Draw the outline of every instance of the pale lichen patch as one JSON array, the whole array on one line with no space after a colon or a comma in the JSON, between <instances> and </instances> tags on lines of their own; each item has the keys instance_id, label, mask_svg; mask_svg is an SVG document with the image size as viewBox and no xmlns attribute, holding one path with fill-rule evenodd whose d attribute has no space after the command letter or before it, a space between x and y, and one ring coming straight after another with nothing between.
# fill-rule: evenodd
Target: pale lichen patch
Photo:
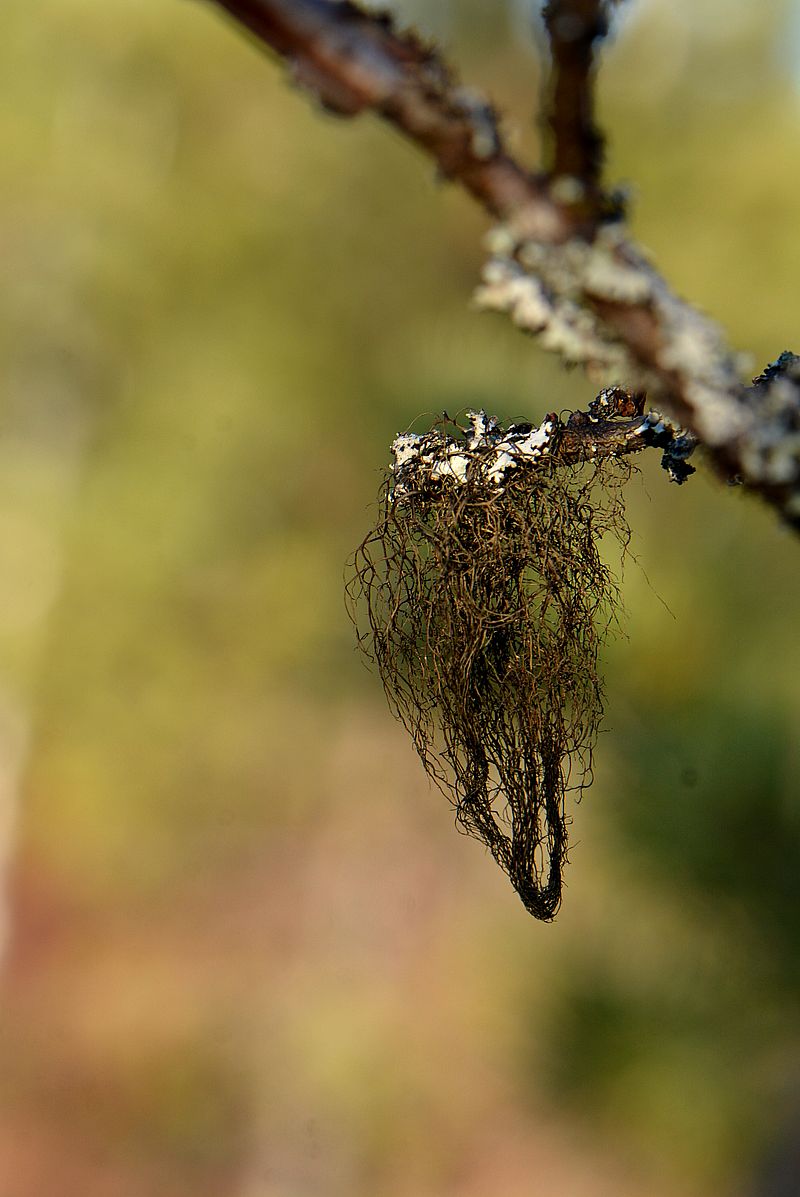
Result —
<instances>
[{"instance_id":1,"label":"pale lichen patch","mask_svg":"<svg viewBox=\"0 0 800 1197\"><path fill-rule=\"evenodd\" d=\"M394 493L399 500L411 491L431 480L463 484L470 481L476 485L487 485L494 490L502 487L508 470L531 465L549 454L556 427L555 421L548 416L537 429L526 425L504 429L497 420L482 410L467 412L467 427L453 437L436 430L423 435L408 433L399 434L392 443Z\"/></svg>"},{"instance_id":2,"label":"pale lichen patch","mask_svg":"<svg viewBox=\"0 0 800 1197\"><path fill-rule=\"evenodd\" d=\"M532 334L543 348L558 354L568 364L581 364L596 382L624 383L648 392L691 429L682 428L667 414L647 416L631 434L663 449L662 464L674 481L681 483L694 471L687 461L699 441L707 445L726 474L769 493L772 501L787 511L784 497L800 487L800 358L786 351L746 390L741 377L742 360L728 350L717 324L676 296L654 270L644 253L627 240L621 223L608 223L596 231L592 240L544 236L525 211L492 231L487 243L492 254L474 299L479 307L507 313L517 326ZM627 348L629 324L639 342L635 359ZM504 463L492 476L499 477L509 467Z\"/></svg>"},{"instance_id":3,"label":"pale lichen patch","mask_svg":"<svg viewBox=\"0 0 800 1197\"><path fill-rule=\"evenodd\" d=\"M482 160L488 160L500 151L500 139L497 123L497 116L492 106L480 92L467 86L459 86L453 93L454 108L466 117L470 127L470 148L475 157Z\"/></svg>"},{"instance_id":4,"label":"pale lichen patch","mask_svg":"<svg viewBox=\"0 0 800 1197\"><path fill-rule=\"evenodd\" d=\"M480 309L507 312L517 326L539 338L544 349L559 353L568 363L594 366L595 372L617 379L625 364L625 355L619 344L598 335L596 321L574 301L562 298L554 298L540 280L528 274L513 260L493 258L485 266L481 284L476 290L473 301Z\"/></svg>"},{"instance_id":5,"label":"pale lichen patch","mask_svg":"<svg viewBox=\"0 0 800 1197\"><path fill-rule=\"evenodd\" d=\"M549 188L551 197L557 204L570 205L576 204L585 198L586 191L585 185L581 179L573 175L564 174L553 177Z\"/></svg>"},{"instance_id":6,"label":"pale lichen patch","mask_svg":"<svg viewBox=\"0 0 800 1197\"><path fill-rule=\"evenodd\" d=\"M613 252L598 245L587 257L582 279L582 283L586 292L593 296L631 305L646 303L650 299L652 292L652 280L648 272L633 265L620 261Z\"/></svg>"}]
</instances>

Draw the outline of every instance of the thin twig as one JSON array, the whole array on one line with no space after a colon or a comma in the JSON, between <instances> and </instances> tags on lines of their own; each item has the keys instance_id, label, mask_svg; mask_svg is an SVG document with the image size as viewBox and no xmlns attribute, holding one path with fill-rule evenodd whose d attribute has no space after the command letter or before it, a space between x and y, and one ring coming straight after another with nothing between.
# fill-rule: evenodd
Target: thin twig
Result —
<instances>
[{"instance_id":1,"label":"thin twig","mask_svg":"<svg viewBox=\"0 0 800 1197\"><path fill-rule=\"evenodd\" d=\"M288 60L294 81L312 93L328 110L349 117L372 108L434 158L441 176L458 180L494 217L505 218L521 208L536 210L554 238L566 239L572 234L574 222L551 203L545 181L526 172L504 151L493 108L474 92L458 86L454 76L435 50L413 34L396 35L388 17L364 13L348 0L214 0L260 39Z\"/></svg>"},{"instance_id":2,"label":"thin twig","mask_svg":"<svg viewBox=\"0 0 800 1197\"><path fill-rule=\"evenodd\" d=\"M656 404L697 436L721 475L739 481L775 507L787 522L800 530L800 361L789 354L780 373L749 391L741 383L737 361L714 324L674 294L643 253L625 237L618 222L596 227L553 193L545 177L527 172L505 151L493 107L460 84L435 51L413 35L396 33L388 16L364 14L349 0L212 0L290 62L293 77L332 111L351 116L372 108L435 159L440 173L464 186L502 224L480 303L504 310L548 347L606 380L645 390Z\"/></svg>"},{"instance_id":3,"label":"thin twig","mask_svg":"<svg viewBox=\"0 0 800 1197\"><path fill-rule=\"evenodd\" d=\"M675 482L682 484L696 469L687 462L696 447L696 441L682 429L677 427L659 413L645 410L646 395L642 392L634 393L618 387L603 390L590 404L587 412L574 411L565 423L558 422L557 457L568 463L626 456L651 447L659 449L662 453L661 465Z\"/></svg>"},{"instance_id":4,"label":"thin twig","mask_svg":"<svg viewBox=\"0 0 800 1197\"><path fill-rule=\"evenodd\" d=\"M594 214L600 217L608 206L601 189L604 137L595 120L594 101L595 47L608 33L607 0L548 0L543 13L551 50L552 62L548 101L545 107L546 127L550 135L549 170L558 181L562 197L589 217Z\"/></svg>"}]
</instances>

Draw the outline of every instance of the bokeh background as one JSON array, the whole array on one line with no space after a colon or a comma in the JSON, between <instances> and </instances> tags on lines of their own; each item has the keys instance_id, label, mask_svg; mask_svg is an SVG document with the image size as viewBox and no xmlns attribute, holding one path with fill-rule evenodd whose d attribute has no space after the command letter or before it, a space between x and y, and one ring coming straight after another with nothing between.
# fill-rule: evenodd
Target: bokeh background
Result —
<instances>
[{"instance_id":1,"label":"bokeh background","mask_svg":"<svg viewBox=\"0 0 800 1197\"><path fill-rule=\"evenodd\" d=\"M593 392L581 375L564 373L501 319L469 311L486 222L410 148L372 119L345 124L319 112L212 5L171 0L4 0L0 54L0 766L4 923L0 1043L0 1189L5 1197L675 1197L785 1197L800 1132L800 551L767 510L701 472L683 489L669 486L654 454L628 489L635 558L624 576L625 632L606 651L608 712L592 789L576 812L565 905L553 926L532 922L484 850L460 835L356 654L342 599L342 563L365 532L391 437L440 413L481 405L505 418L585 405ZM604 58L600 104L610 136L609 177L634 183L634 228L677 288L719 318L756 370L800 339L800 10L786 1L630 0ZM541 60L527 3L409 0L397 8L443 40L468 80L493 94L519 153L534 156Z\"/></svg>"}]
</instances>

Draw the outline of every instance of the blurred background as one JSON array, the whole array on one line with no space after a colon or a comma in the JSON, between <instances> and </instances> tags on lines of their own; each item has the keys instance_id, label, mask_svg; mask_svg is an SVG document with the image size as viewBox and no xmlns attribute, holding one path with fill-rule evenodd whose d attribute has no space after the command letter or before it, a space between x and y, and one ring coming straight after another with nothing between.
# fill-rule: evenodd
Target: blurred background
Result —
<instances>
[{"instance_id":1,"label":"blurred background","mask_svg":"<svg viewBox=\"0 0 800 1197\"><path fill-rule=\"evenodd\" d=\"M342 564L365 532L392 436L441 412L481 405L505 419L585 406L593 391L580 373L566 374L501 319L469 311L486 221L413 150L371 118L346 124L320 113L213 5L162 0L4 0L0 63L0 848L3 867L3 956L0 1031L0 1189L5 1197L710 1197L787 1197L800 1131L800 549L769 512L701 471L685 488L670 487L654 453L628 488L634 555L624 577L625 631L606 651L607 716L592 787L575 813L565 903L554 925L534 923L484 849L460 835L355 651L342 600ZM604 58L600 110L610 136L609 179L634 183L633 227L677 289L716 316L757 370L800 340L800 5L732 0L630 0ZM467 79L496 98L518 153L534 158L541 59L528 2L407 0L396 8L443 42Z\"/></svg>"}]
</instances>

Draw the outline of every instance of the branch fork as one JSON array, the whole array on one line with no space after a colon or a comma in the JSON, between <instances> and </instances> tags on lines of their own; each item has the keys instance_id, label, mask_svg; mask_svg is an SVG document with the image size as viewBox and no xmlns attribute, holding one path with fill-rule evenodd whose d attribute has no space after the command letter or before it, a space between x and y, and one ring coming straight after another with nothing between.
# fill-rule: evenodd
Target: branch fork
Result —
<instances>
[{"instance_id":1,"label":"branch fork","mask_svg":"<svg viewBox=\"0 0 800 1197\"><path fill-rule=\"evenodd\" d=\"M785 351L748 389L741 377L741 359L730 349L714 323L675 294L642 251L626 235L619 204L600 189L603 138L593 118L593 90L596 46L606 33L614 0L550 0L544 13L552 48L550 172L536 173L522 167L505 148L493 107L477 93L463 87L438 53L414 34L396 31L390 16L366 13L349 0L211 0L289 62L293 76L327 108L345 117L373 110L434 159L440 174L464 187L498 223L477 300L479 306L505 312L544 347L585 368L597 381L645 392L666 417L689 432L672 436L686 454L696 440L720 475L761 496L795 529L800 531L800 372L797 356Z\"/></svg>"}]
</instances>

